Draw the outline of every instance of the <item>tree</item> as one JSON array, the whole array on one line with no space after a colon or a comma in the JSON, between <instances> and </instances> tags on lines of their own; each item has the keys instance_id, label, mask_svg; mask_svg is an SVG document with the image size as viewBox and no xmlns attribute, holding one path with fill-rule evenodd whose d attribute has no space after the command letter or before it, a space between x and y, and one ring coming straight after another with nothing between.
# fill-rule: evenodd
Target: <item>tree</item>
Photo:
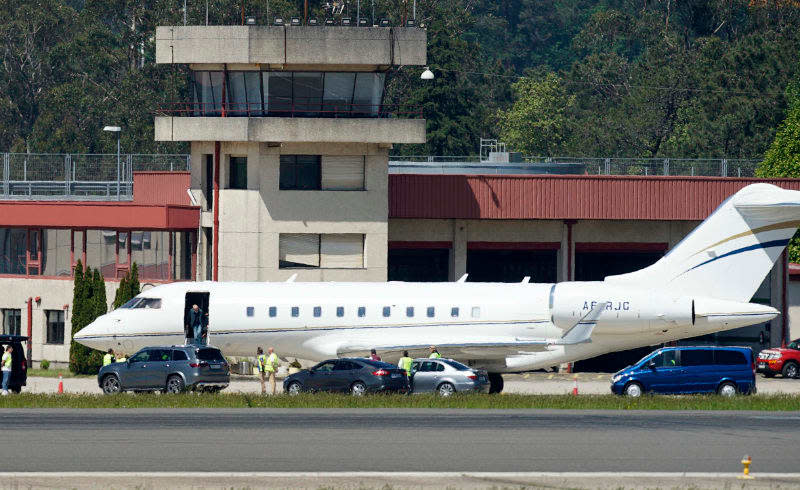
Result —
<instances>
[{"instance_id":1,"label":"tree","mask_svg":"<svg viewBox=\"0 0 800 490\"><path fill-rule=\"evenodd\" d=\"M790 102L784 121L780 124L775 137L763 160L756 171L756 176L766 178L772 177L785 178L800 178L800 82L794 82L787 87L786 94ZM796 233L788 246L789 262L800 262L800 236Z\"/></svg>"},{"instance_id":2,"label":"tree","mask_svg":"<svg viewBox=\"0 0 800 490\"><path fill-rule=\"evenodd\" d=\"M73 335L88 325L107 310L104 279L98 270L89 268L84 269L79 259L74 270L74 284L72 318L72 331ZM77 374L96 374L102 364L102 352L79 344L73 340L70 347L70 370Z\"/></svg>"},{"instance_id":3,"label":"tree","mask_svg":"<svg viewBox=\"0 0 800 490\"><path fill-rule=\"evenodd\" d=\"M575 95L567 95L561 80L555 73L549 72L541 79L526 76L512 85L516 100L510 109L498 113L501 139L515 151L520 151L530 155L552 155L558 152L567 136L568 128L567 113L575 103Z\"/></svg>"},{"instance_id":4,"label":"tree","mask_svg":"<svg viewBox=\"0 0 800 490\"><path fill-rule=\"evenodd\" d=\"M119 286L116 292L113 304L112 309L118 308L136 296L141 292L138 277L138 266L134 261L131 271L127 272L120 282Z\"/></svg>"}]
</instances>

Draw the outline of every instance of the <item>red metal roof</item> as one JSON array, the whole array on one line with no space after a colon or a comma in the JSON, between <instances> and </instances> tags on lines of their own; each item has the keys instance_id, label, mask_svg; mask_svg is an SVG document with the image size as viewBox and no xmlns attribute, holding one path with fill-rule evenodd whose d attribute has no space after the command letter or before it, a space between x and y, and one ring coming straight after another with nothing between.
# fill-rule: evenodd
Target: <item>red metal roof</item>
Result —
<instances>
[{"instance_id":1,"label":"red metal roof","mask_svg":"<svg viewBox=\"0 0 800 490\"><path fill-rule=\"evenodd\" d=\"M0 201L0 226L7 227L78 228L107 229L159 230L181 230L198 229L200 213L198 206L192 206L187 191L190 183L190 172L134 172L134 198L133 202L59 201Z\"/></svg>"},{"instance_id":2,"label":"red metal roof","mask_svg":"<svg viewBox=\"0 0 800 490\"><path fill-rule=\"evenodd\" d=\"M521 219L621 219L644 220L703 220L725 199L748 184L759 182L768 182L787 189L800 190L800 179L759 179L708 177L666 177L555 175L442 175L394 174L389 176L389 218Z\"/></svg>"}]
</instances>

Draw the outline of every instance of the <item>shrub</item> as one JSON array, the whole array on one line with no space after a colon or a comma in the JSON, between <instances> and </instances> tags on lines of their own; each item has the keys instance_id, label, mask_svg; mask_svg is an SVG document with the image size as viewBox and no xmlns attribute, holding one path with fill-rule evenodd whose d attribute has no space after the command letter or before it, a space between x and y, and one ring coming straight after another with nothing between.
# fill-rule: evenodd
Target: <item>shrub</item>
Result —
<instances>
[{"instance_id":1,"label":"shrub","mask_svg":"<svg viewBox=\"0 0 800 490\"><path fill-rule=\"evenodd\" d=\"M48 370L50 366L50 364L49 360L44 359L40 362L40 366L42 370Z\"/></svg>"}]
</instances>

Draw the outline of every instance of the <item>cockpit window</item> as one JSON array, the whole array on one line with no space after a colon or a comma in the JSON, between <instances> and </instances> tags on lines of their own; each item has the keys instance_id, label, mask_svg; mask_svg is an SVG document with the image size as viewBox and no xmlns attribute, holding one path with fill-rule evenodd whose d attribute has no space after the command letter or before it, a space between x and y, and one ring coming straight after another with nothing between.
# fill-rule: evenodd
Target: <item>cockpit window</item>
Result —
<instances>
[{"instance_id":1,"label":"cockpit window","mask_svg":"<svg viewBox=\"0 0 800 490\"><path fill-rule=\"evenodd\" d=\"M142 298L136 297L121 305L119 308L124 308L126 309L135 308L138 303L142 300Z\"/></svg>"},{"instance_id":2,"label":"cockpit window","mask_svg":"<svg viewBox=\"0 0 800 490\"><path fill-rule=\"evenodd\" d=\"M138 309L142 308L147 309L161 309L161 298L141 298L141 301L136 304L133 308L137 308Z\"/></svg>"}]
</instances>

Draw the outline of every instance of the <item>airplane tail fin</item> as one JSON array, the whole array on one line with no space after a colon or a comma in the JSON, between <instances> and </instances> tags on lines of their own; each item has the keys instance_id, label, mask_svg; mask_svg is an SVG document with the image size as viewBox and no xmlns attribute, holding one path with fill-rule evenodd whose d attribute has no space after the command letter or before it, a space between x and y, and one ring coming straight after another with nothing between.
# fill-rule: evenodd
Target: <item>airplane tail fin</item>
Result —
<instances>
[{"instance_id":1,"label":"airplane tail fin","mask_svg":"<svg viewBox=\"0 0 800 490\"><path fill-rule=\"evenodd\" d=\"M712 214L655 264L635 272L606 277L605 281L620 284L635 284L639 286L664 288L683 295L698 295L748 303L800 225L800 191L785 190L771 184L759 183L745 187L722 203Z\"/></svg>"}]
</instances>

